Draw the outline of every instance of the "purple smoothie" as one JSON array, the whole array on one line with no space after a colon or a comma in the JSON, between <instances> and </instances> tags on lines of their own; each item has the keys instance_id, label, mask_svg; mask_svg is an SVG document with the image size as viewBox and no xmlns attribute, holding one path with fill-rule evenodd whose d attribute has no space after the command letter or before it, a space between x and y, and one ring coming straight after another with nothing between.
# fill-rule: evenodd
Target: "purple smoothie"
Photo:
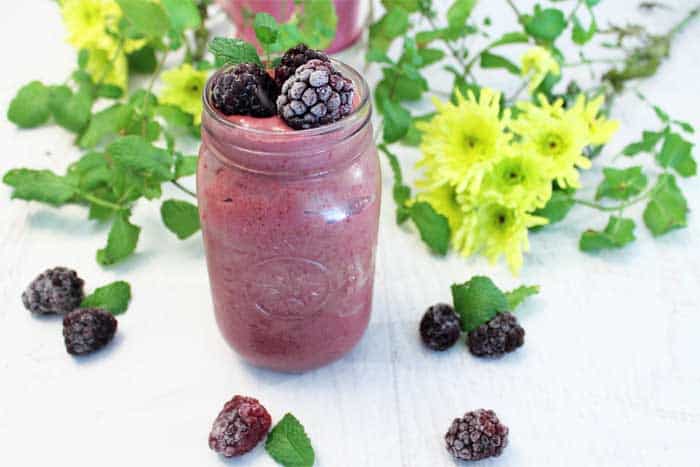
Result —
<instances>
[{"instance_id":1,"label":"purple smoothie","mask_svg":"<svg viewBox=\"0 0 700 467\"><path fill-rule=\"evenodd\" d=\"M236 27L238 36L248 42L257 43L255 33L252 27L252 17L257 12L267 12L281 22L287 21L294 12L294 0L218 0L222 7L227 13ZM334 0L336 12L338 19L335 38L327 50L330 53L338 52L352 45L360 36L362 32L362 27L360 15L361 0Z\"/></svg>"},{"instance_id":2,"label":"purple smoothie","mask_svg":"<svg viewBox=\"0 0 700 467\"><path fill-rule=\"evenodd\" d=\"M282 371L297 372L319 367L341 357L359 341L370 319L380 200L380 171L370 123L371 106L366 83L352 69L336 63L343 74L354 81L358 96L353 114L338 122L310 130L293 131L279 118L225 117L212 108L205 98L198 179L198 194L204 241L217 322L224 337L243 358L254 365Z\"/></svg>"}]
</instances>

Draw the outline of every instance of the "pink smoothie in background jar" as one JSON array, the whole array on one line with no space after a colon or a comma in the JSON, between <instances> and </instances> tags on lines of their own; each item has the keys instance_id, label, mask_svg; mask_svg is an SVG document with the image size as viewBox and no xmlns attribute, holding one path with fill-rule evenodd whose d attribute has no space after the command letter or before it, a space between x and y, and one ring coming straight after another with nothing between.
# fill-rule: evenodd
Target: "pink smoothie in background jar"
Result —
<instances>
[{"instance_id":1,"label":"pink smoothie in background jar","mask_svg":"<svg viewBox=\"0 0 700 467\"><path fill-rule=\"evenodd\" d=\"M281 22L288 20L294 11L294 0L219 0L220 4L226 11L236 27L238 36L249 42L256 43L256 37L252 25L252 18L255 13L262 12L269 13ZM343 50L352 45L360 36L362 32L362 21L360 14L361 0L334 0L335 9L338 19L335 39L326 51L333 53Z\"/></svg>"},{"instance_id":2,"label":"pink smoothie in background jar","mask_svg":"<svg viewBox=\"0 0 700 467\"><path fill-rule=\"evenodd\" d=\"M367 83L351 68L334 61L337 69L355 83L356 96L354 112L338 122L316 128L297 131L290 129L280 118L226 117L211 106L208 99L212 79L207 86L202 124L202 142L197 180L200 215L216 318L220 329L229 344L245 359L254 365L282 371L297 372L319 367L343 356L361 339L370 318L380 202L380 171L370 123L371 103Z\"/></svg>"}]
</instances>

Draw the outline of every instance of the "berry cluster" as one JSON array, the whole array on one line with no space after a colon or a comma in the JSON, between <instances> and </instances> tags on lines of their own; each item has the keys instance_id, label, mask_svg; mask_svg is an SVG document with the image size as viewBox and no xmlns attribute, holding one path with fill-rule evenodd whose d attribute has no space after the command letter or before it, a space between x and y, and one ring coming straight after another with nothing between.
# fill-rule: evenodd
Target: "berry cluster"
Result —
<instances>
[{"instance_id":1,"label":"berry cluster","mask_svg":"<svg viewBox=\"0 0 700 467\"><path fill-rule=\"evenodd\" d=\"M303 43L285 52L274 72L274 80L260 65L245 63L237 65L217 76L213 83L210 98L213 106L226 115L249 115L255 117L268 117L278 114L292 129L308 129L338 121L351 113L354 90L352 81L344 77L333 65L328 57L322 52L310 49Z\"/></svg>"}]
</instances>

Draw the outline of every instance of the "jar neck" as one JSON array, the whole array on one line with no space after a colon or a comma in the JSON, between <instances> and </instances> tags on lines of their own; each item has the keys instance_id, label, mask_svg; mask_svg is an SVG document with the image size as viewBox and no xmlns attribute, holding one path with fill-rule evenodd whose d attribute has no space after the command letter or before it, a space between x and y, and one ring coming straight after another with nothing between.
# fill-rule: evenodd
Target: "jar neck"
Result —
<instances>
[{"instance_id":1,"label":"jar neck","mask_svg":"<svg viewBox=\"0 0 700 467\"><path fill-rule=\"evenodd\" d=\"M204 91L204 110L202 118L202 142L222 163L247 171L264 175L294 177L308 177L334 171L346 165L367 151L372 144L371 111L371 103L367 84L357 72L348 66L335 62L334 64L343 74L354 82L358 98L356 107L350 115L340 121L316 128L294 131L266 130L235 123L228 120L211 106L209 98L213 81L222 70L211 77Z\"/></svg>"}]
</instances>

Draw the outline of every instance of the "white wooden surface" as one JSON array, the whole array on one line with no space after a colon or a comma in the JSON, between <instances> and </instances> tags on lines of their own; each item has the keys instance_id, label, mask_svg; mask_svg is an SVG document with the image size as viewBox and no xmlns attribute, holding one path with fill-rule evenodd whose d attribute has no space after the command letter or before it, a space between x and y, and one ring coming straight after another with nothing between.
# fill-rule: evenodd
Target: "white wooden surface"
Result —
<instances>
[{"instance_id":1,"label":"white wooden surface","mask_svg":"<svg viewBox=\"0 0 700 467\"><path fill-rule=\"evenodd\" d=\"M498 466L697 466L700 435L700 314L697 289L700 282L700 217L692 213L688 227L655 241L640 225L637 243L619 252L585 255L577 250L578 234L587 227L603 228L606 218L583 208L576 209L565 222L532 237L532 250L520 279L512 278L503 265L491 268L483 261L430 257L416 236L396 227L387 175L376 281L374 314L367 335L353 353L334 365L303 375L284 375L252 368L239 361L220 337L213 318L200 237L179 242L160 225L157 203L141 203L133 219L144 228L136 257L116 267L101 270L93 256L105 240L107 227L85 221L86 211L75 206L57 210L20 201L9 202L9 189L0 187L0 294L0 466L117 465L217 466L226 464L206 447L211 422L225 401L237 393L259 397L277 420L288 410L301 418L314 444L320 467L380 466L428 467L454 465L443 446L443 435L454 416L479 407L494 408L511 430L510 445L501 458L480 464ZM475 359L460 345L441 355L424 350L417 336L417 323L426 305L449 299L449 285L478 273L490 274L505 289L521 282L541 284L542 294L524 306L520 317L527 331L525 347L498 362ZM60 264L77 268L91 289L115 279L129 279L135 292L132 306L120 320L116 342L92 358L72 359L63 350L60 318L35 319L20 305L20 292L44 268ZM0 20L0 37L4 58L0 92L3 114L18 87L34 78L57 83L73 68L74 52L62 42L64 32L54 3L44 0L6 2ZM699 21L681 35L660 75L641 84L641 90L677 117L698 124L700 85ZM78 155L67 132L53 128L19 132L3 118L0 123L0 172L20 165L61 170ZM695 3L678 0L669 3L674 7L645 20L630 0L602 2L599 19L642 20L663 31ZM631 96L620 99L614 116L623 121L623 130L611 146L610 155L654 121L653 114ZM512 18L503 2L483 2L475 14L493 16L499 24ZM262 447L229 465L274 466ZM681 181L693 209L700 207L700 181ZM516 86L499 72L480 74L495 86ZM584 178L588 196L599 177L600 161ZM415 151L400 151L410 177ZM434 87L448 87L445 76L432 72ZM357 50L343 57L358 64Z\"/></svg>"}]
</instances>

